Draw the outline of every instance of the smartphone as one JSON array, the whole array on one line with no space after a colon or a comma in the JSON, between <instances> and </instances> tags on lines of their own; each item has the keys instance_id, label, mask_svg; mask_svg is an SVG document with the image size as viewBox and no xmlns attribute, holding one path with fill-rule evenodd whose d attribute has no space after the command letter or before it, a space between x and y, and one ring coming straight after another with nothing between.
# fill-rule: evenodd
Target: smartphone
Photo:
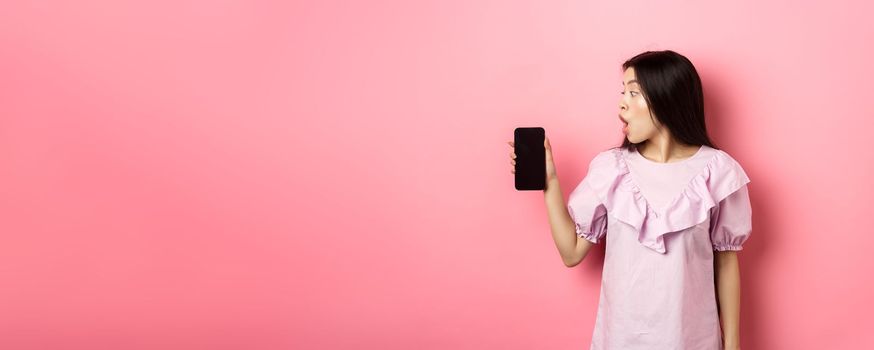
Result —
<instances>
[{"instance_id":1,"label":"smartphone","mask_svg":"<svg viewBox=\"0 0 874 350\"><path fill-rule=\"evenodd\" d=\"M544 144L545 136L545 130L541 127L520 127L515 129L514 134L514 153L516 154L515 175L515 188L520 191L529 190L544 190L546 185L546 171L545 148Z\"/></svg>"}]
</instances>

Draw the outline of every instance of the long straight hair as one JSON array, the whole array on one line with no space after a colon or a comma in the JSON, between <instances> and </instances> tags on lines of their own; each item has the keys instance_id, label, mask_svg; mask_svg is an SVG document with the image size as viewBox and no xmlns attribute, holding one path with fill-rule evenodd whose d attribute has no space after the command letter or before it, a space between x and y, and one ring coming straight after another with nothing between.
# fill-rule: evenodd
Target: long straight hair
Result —
<instances>
[{"instance_id":1,"label":"long straight hair","mask_svg":"<svg viewBox=\"0 0 874 350\"><path fill-rule=\"evenodd\" d=\"M662 51L647 51L639 54L629 59L622 64L622 72L633 67L644 97L650 109L650 116L656 118L665 127L669 130L671 135L679 142L690 145L706 145L713 148L718 149L711 140L708 135L705 122L703 90L700 78L693 64L685 57L671 50ZM627 137L623 137L621 148L628 149L637 148L641 143L632 143Z\"/></svg>"}]
</instances>

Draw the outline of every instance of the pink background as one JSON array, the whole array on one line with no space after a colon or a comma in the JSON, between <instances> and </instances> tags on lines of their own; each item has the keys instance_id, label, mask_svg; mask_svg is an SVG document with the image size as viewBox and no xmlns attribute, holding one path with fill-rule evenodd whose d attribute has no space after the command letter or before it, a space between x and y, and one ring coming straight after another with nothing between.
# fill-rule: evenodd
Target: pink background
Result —
<instances>
[{"instance_id":1,"label":"pink background","mask_svg":"<svg viewBox=\"0 0 874 350\"><path fill-rule=\"evenodd\" d=\"M874 130L871 5L866 2L738 2L705 5L693 2L401 1L226 1L19 1L0 4L0 339L2 349L588 349L596 309L604 246L573 270L562 265L549 230L542 193L514 191L506 143L517 126L543 126L553 145L565 197L583 177L589 160L599 151L618 144L622 136L617 119L622 61L644 50L672 49L692 59L705 84L709 128L716 144L740 161L750 175L754 231L742 254L742 349L842 349L874 347L872 231L868 226L874 162L869 138Z\"/></svg>"}]
</instances>

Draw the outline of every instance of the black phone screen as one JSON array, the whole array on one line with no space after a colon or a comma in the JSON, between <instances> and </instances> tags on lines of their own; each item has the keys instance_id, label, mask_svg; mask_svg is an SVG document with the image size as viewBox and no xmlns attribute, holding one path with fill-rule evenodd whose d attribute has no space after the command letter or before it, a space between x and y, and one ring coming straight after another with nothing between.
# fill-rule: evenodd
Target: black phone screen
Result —
<instances>
[{"instance_id":1,"label":"black phone screen","mask_svg":"<svg viewBox=\"0 0 874 350\"><path fill-rule=\"evenodd\" d=\"M514 153L516 154L515 175L515 188L518 190L544 190L546 185L546 166L544 141L545 137L545 130L541 127L520 127L515 129L514 134Z\"/></svg>"}]
</instances>

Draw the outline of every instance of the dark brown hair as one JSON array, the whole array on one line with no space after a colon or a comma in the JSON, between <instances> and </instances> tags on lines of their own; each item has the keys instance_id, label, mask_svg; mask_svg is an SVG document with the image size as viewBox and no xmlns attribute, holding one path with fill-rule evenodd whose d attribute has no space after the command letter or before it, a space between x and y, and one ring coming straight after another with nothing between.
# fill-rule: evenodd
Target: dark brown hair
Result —
<instances>
[{"instance_id":1,"label":"dark brown hair","mask_svg":"<svg viewBox=\"0 0 874 350\"><path fill-rule=\"evenodd\" d=\"M650 109L650 115L658 119L661 124L669 130L671 135L679 142L690 145L705 145L718 149L709 138L705 123L703 90L700 78L693 64L685 57L671 50L662 51L647 51L639 54L629 59L622 64L622 72L633 67L644 97ZM627 149L638 146L624 137L620 147Z\"/></svg>"}]
</instances>

